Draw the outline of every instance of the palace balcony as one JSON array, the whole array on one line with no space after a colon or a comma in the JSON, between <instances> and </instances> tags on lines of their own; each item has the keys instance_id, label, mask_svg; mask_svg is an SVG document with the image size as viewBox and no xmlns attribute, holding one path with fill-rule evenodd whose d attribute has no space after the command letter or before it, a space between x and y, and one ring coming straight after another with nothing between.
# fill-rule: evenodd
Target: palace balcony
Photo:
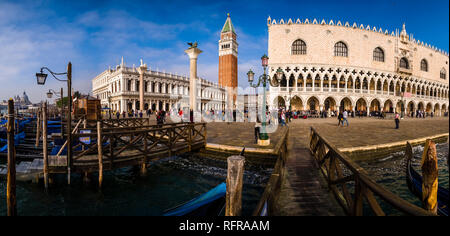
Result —
<instances>
[{"instance_id":1,"label":"palace balcony","mask_svg":"<svg viewBox=\"0 0 450 236\"><path fill-rule=\"evenodd\" d=\"M327 95L348 96L352 96L359 97L363 96L392 98L401 99L401 92L397 91L377 90L370 90L366 88L361 89L345 88L316 87L270 87L270 92L279 95L288 95L292 96L297 95L321 95L319 94ZM417 94L411 94L409 98L410 98L439 101L444 101L449 99L439 96L433 96Z\"/></svg>"}]
</instances>

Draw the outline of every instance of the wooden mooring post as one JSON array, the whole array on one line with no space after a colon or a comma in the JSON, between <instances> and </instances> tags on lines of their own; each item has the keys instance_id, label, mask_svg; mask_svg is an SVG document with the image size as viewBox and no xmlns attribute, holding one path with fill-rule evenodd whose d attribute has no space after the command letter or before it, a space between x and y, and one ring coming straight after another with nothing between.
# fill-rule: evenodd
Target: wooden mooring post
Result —
<instances>
[{"instance_id":1,"label":"wooden mooring post","mask_svg":"<svg viewBox=\"0 0 450 236\"><path fill-rule=\"evenodd\" d=\"M143 162L141 168L141 176L145 176L147 173L147 153L148 149L147 138L147 134L144 134L143 144L144 146L144 155Z\"/></svg>"},{"instance_id":2,"label":"wooden mooring post","mask_svg":"<svg viewBox=\"0 0 450 236\"><path fill-rule=\"evenodd\" d=\"M44 183L45 189L48 189L48 149L47 144L48 146L47 137L47 103L46 101L43 105L42 114L42 128L43 148L43 165Z\"/></svg>"},{"instance_id":3,"label":"wooden mooring post","mask_svg":"<svg viewBox=\"0 0 450 236\"><path fill-rule=\"evenodd\" d=\"M98 161L99 165L98 169L99 173L99 180L98 178L99 184L99 188L103 187L102 186L103 176L103 160L102 141L102 123L101 121L97 121L97 137L98 155Z\"/></svg>"},{"instance_id":4,"label":"wooden mooring post","mask_svg":"<svg viewBox=\"0 0 450 236\"><path fill-rule=\"evenodd\" d=\"M16 167L15 152L15 148L14 137L15 139L14 130L15 126L14 109L14 102L11 98L8 101L8 112L7 135L7 143L8 147L7 156L7 198L7 216L17 216L16 199Z\"/></svg>"},{"instance_id":5,"label":"wooden mooring post","mask_svg":"<svg viewBox=\"0 0 450 236\"><path fill-rule=\"evenodd\" d=\"M36 131L36 141L35 146L37 147L39 146L40 130L41 114L41 110L39 107L37 114Z\"/></svg>"},{"instance_id":6,"label":"wooden mooring post","mask_svg":"<svg viewBox=\"0 0 450 236\"><path fill-rule=\"evenodd\" d=\"M423 208L428 211L433 212L431 213L437 214L437 202L438 180L438 164L436 146L434 142L430 139L427 139L424 148L421 164L421 168L423 177L422 188L422 200Z\"/></svg>"},{"instance_id":7,"label":"wooden mooring post","mask_svg":"<svg viewBox=\"0 0 450 236\"><path fill-rule=\"evenodd\" d=\"M228 168L227 172L226 187L226 203L225 216L240 216L242 208L242 196L243 178L245 158L242 156L230 156L227 160Z\"/></svg>"}]
</instances>

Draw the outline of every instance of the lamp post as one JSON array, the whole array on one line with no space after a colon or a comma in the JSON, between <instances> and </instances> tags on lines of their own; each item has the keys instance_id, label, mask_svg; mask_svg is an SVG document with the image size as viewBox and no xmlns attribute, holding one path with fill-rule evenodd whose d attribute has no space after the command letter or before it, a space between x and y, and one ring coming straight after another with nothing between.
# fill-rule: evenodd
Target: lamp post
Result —
<instances>
[{"instance_id":1,"label":"lamp post","mask_svg":"<svg viewBox=\"0 0 450 236\"><path fill-rule=\"evenodd\" d=\"M111 98L112 97L108 96L108 105L109 111L108 109L109 114L109 118L111 121L112 117L112 113L111 115L112 112L112 109Z\"/></svg>"},{"instance_id":2,"label":"lamp post","mask_svg":"<svg viewBox=\"0 0 450 236\"><path fill-rule=\"evenodd\" d=\"M266 146L270 144L270 139L267 133L266 128L266 96L266 89L267 83L269 79L268 74L267 76L266 71L268 64L268 59L267 55L262 55L261 60L264 71L263 75L260 76L257 84L253 84L254 77L255 73L250 69L247 74L248 75L248 79L250 86L254 88L258 88L262 82L263 87L263 91L262 118L262 129L259 135L258 145Z\"/></svg>"},{"instance_id":3,"label":"lamp post","mask_svg":"<svg viewBox=\"0 0 450 236\"><path fill-rule=\"evenodd\" d=\"M68 182L69 186L71 181L70 180L71 168L72 162L71 164L72 154L72 131L71 126L72 118L71 120L72 103L71 86L72 86L71 82L72 78L72 66L71 62L69 62L67 67L67 71L62 73L56 73L52 71L48 68L46 67L42 67L40 71L40 73L36 73L36 76L38 85L44 85L46 81L47 75L42 71L47 70L53 77L53 78L59 81L63 82L67 82L67 87L68 87L67 91L69 100L68 104L67 129L67 160ZM67 76L67 80L56 78L60 75L65 75Z\"/></svg>"}]
</instances>

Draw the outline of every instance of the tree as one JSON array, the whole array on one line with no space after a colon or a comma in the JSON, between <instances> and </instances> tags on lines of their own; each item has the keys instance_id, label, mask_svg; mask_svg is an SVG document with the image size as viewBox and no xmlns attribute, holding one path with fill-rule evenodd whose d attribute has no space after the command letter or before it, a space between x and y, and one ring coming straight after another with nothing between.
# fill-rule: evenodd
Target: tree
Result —
<instances>
[{"instance_id":1,"label":"tree","mask_svg":"<svg viewBox=\"0 0 450 236\"><path fill-rule=\"evenodd\" d=\"M62 103L66 108L68 106L69 98L67 97L65 97L61 100L60 98L56 103L57 107L61 108L62 107Z\"/></svg>"}]
</instances>

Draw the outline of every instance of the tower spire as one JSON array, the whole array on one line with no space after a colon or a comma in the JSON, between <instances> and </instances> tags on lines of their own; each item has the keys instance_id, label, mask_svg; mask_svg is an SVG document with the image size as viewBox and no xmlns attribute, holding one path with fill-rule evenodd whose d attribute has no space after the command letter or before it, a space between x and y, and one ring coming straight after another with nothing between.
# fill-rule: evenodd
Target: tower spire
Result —
<instances>
[{"instance_id":1,"label":"tower spire","mask_svg":"<svg viewBox=\"0 0 450 236\"><path fill-rule=\"evenodd\" d=\"M227 13L227 19L222 29L221 33L231 32L235 33L235 32L232 22L231 23L230 13Z\"/></svg>"}]
</instances>

